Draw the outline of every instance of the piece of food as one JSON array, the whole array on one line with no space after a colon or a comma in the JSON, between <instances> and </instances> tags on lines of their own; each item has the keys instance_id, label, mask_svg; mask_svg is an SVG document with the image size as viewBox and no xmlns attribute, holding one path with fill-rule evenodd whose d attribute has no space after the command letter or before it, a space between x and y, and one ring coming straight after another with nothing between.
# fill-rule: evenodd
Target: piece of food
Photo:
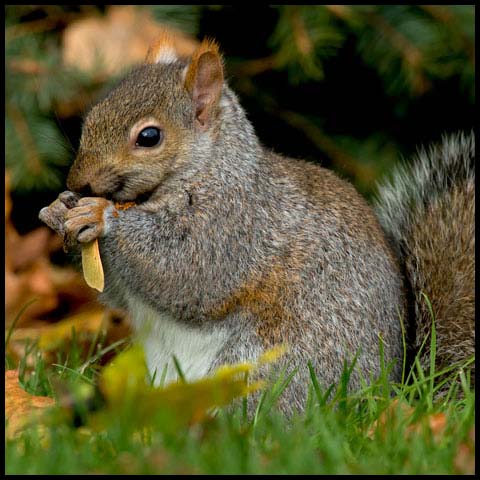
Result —
<instances>
[{"instance_id":1,"label":"piece of food","mask_svg":"<svg viewBox=\"0 0 480 480\"><path fill-rule=\"evenodd\" d=\"M94 288L100 292L102 292L104 288L104 274L99 249L98 239L97 239L82 246L82 265L84 277L86 282L90 287Z\"/></svg>"},{"instance_id":2,"label":"piece of food","mask_svg":"<svg viewBox=\"0 0 480 480\"><path fill-rule=\"evenodd\" d=\"M126 210L136 205L136 203L132 201L128 201L130 202L121 203L117 202L115 204L115 208L119 210Z\"/></svg>"}]
</instances>

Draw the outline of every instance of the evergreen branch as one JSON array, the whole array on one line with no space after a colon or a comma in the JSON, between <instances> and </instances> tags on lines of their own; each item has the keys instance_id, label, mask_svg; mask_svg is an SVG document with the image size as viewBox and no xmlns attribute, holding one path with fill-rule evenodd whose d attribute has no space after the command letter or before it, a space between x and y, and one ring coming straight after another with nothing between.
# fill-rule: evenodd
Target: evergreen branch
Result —
<instances>
[{"instance_id":1,"label":"evergreen branch","mask_svg":"<svg viewBox=\"0 0 480 480\"><path fill-rule=\"evenodd\" d=\"M421 72L423 61L423 56L422 51L411 42L380 15L371 11L365 14L366 19L370 25L380 31L390 43L400 54L404 62L410 67L413 74L413 78L412 85L416 94L420 94L424 93L431 88L431 83Z\"/></svg>"},{"instance_id":2,"label":"evergreen branch","mask_svg":"<svg viewBox=\"0 0 480 480\"><path fill-rule=\"evenodd\" d=\"M287 6L285 15L292 27L294 41L298 52L307 57L311 55L314 49L315 45L301 16L300 9L296 6ZM282 59L279 51L269 56L257 59L244 61L240 66L236 67L236 71L241 75L254 76L272 70L279 68L285 63ZM351 16L352 11L349 7L342 5L325 5L326 9L333 14L344 19Z\"/></svg>"},{"instance_id":3,"label":"evergreen branch","mask_svg":"<svg viewBox=\"0 0 480 480\"><path fill-rule=\"evenodd\" d=\"M264 109L276 117L282 118L285 122L301 132L321 151L331 160L333 165L339 170L354 178L360 183L364 185L370 185L373 179L377 178L375 169L369 165L361 164L353 157L346 152L327 134L319 127L302 115L294 111L283 109L274 98L258 89L250 79L245 78L243 84L237 86L249 92L248 94L258 99Z\"/></svg>"},{"instance_id":4,"label":"evergreen branch","mask_svg":"<svg viewBox=\"0 0 480 480\"><path fill-rule=\"evenodd\" d=\"M8 61L8 66L11 71L17 73L28 75L34 75L49 74L48 70L46 66L35 60L26 58L24 59L19 59L15 58Z\"/></svg>"},{"instance_id":5,"label":"evergreen branch","mask_svg":"<svg viewBox=\"0 0 480 480\"><path fill-rule=\"evenodd\" d=\"M11 103L6 106L7 113L11 119L18 138L21 139L22 146L25 152L25 157L27 168L29 171L37 175L40 174L42 167L42 163L38 152L35 146L34 138L32 137L30 128L23 114L19 108Z\"/></svg>"},{"instance_id":6,"label":"evergreen branch","mask_svg":"<svg viewBox=\"0 0 480 480\"><path fill-rule=\"evenodd\" d=\"M278 55L274 54L269 56L262 58L251 60L244 61L241 65L237 66L235 69L239 75L246 76L254 76L277 68L279 65Z\"/></svg>"},{"instance_id":7,"label":"evergreen branch","mask_svg":"<svg viewBox=\"0 0 480 480\"><path fill-rule=\"evenodd\" d=\"M290 80L293 84L308 80L320 80L324 78L323 59L333 55L344 41L345 35L338 26L330 21L331 15L329 11L321 6L312 7L285 5L280 10L280 17L274 32L270 39L270 44L277 49L276 68L284 68L288 71Z\"/></svg>"},{"instance_id":8,"label":"evergreen branch","mask_svg":"<svg viewBox=\"0 0 480 480\"><path fill-rule=\"evenodd\" d=\"M352 17L353 13L351 8L349 6L345 5L324 5L327 10L332 14L342 20L348 20Z\"/></svg>"},{"instance_id":9,"label":"evergreen branch","mask_svg":"<svg viewBox=\"0 0 480 480\"><path fill-rule=\"evenodd\" d=\"M452 12L438 5L419 5L420 8L426 12L433 18L445 24L451 24L454 19Z\"/></svg>"},{"instance_id":10,"label":"evergreen branch","mask_svg":"<svg viewBox=\"0 0 480 480\"><path fill-rule=\"evenodd\" d=\"M289 19L292 26L293 37L297 48L298 52L305 56L309 56L313 50L313 43L310 37L306 28L303 20L300 14L299 6L293 6L288 8L292 15L286 15Z\"/></svg>"},{"instance_id":11,"label":"evergreen branch","mask_svg":"<svg viewBox=\"0 0 480 480\"><path fill-rule=\"evenodd\" d=\"M420 5L420 8L430 15L434 19L448 27L450 31L454 32L460 39L467 53L468 57L472 64L475 64L475 44L458 25L458 21L450 10L441 5Z\"/></svg>"},{"instance_id":12,"label":"evergreen branch","mask_svg":"<svg viewBox=\"0 0 480 480\"><path fill-rule=\"evenodd\" d=\"M47 31L52 30L57 26L57 19L50 19L49 17L37 20L22 24L17 24L10 26L6 27L5 32L5 37L6 41L17 39L23 36L28 35L35 33L42 33Z\"/></svg>"},{"instance_id":13,"label":"evergreen branch","mask_svg":"<svg viewBox=\"0 0 480 480\"><path fill-rule=\"evenodd\" d=\"M382 32L385 38L389 39L391 44L396 50L400 52L405 60L411 67L416 68L422 63L422 52L414 45L401 33L396 29L380 15L374 12L368 12L366 16L370 24Z\"/></svg>"},{"instance_id":14,"label":"evergreen branch","mask_svg":"<svg viewBox=\"0 0 480 480\"><path fill-rule=\"evenodd\" d=\"M54 30L60 25L66 25L80 18L84 18L92 15L91 8L80 12L68 12L62 11L53 13L49 13L46 17L22 23L15 24L5 28L5 37L6 41L17 39L23 36L38 33L42 33ZM48 11L48 6L44 6L44 10ZM93 10L98 14L98 10L94 9Z\"/></svg>"}]
</instances>

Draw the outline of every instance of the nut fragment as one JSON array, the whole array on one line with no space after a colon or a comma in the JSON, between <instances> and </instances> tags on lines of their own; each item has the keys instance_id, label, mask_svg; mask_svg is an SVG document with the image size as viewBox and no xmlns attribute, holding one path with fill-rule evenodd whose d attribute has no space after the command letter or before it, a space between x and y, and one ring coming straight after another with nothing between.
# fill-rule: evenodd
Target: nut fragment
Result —
<instances>
[{"instance_id":1,"label":"nut fragment","mask_svg":"<svg viewBox=\"0 0 480 480\"><path fill-rule=\"evenodd\" d=\"M82 265L84 277L87 284L100 292L102 292L104 288L104 273L99 250L98 239L97 239L82 246Z\"/></svg>"},{"instance_id":2,"label":"nut fragment","mask_svg":"<svg viewBox=\"0 0 480 480\"><path fill-rule=\"evenodd\" d=\"M115 208L119 210L126 210L136 205L136 203L132 201L123 203L116 202L115 204Z\"/></svg>"}]
</instances>

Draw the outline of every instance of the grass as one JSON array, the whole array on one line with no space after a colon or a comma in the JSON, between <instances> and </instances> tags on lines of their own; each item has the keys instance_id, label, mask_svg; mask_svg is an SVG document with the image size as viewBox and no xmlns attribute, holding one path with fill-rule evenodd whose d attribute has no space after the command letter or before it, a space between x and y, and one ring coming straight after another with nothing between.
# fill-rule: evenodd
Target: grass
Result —
<instances>
[{"instance_id":1,"label":"grass","mask_svg":"<svg viewBox=\"0 0 480 480\"><path fill-rule=\"evenodd\" d=\"M245 402L218 410L217 414L201 422L171 428L168 414L151 411L145 428L136 423L138 404L124 400L120 409L110 410L98 403L97 412L92 411L92 386L98 383L100 369L97 363L102 356L91 347L90 358L85 360L74 345L61 355L55 365L46 365L34 342L28 347L19 367L21 384L32 394L58 396L58 382L67 385L77 416L75 422L59 408L55 420L40 428L28 428L15 438L6 440L6 474L317 474L446 474L463 473L459 453L468 443L474 424L475 393L467 370L451 369L450 376L461 375L461 382L454 382L442 400L436 400L437 378L445 378L442 372L435 372L433 366L425 373L417 361L400 385L388 381L388 365L383 365L383 374L373 383L365 386L360 392L348 393L347 387L351 366L345 364L344 373L338 386L324 389L311 368L310 392L305 412L288 419L275 409L275 401L288 379L284 376L262 393L254 416L250 419L245 413ZM428 419L445 414L446 424L439 436L428 425ZM78 426L81 417L90 427ZM86 402L80 391L88 391ZM27 369L27 360L34 365ZM372 429L376 421L379 428Z\"/></svg>"}]
</instances>

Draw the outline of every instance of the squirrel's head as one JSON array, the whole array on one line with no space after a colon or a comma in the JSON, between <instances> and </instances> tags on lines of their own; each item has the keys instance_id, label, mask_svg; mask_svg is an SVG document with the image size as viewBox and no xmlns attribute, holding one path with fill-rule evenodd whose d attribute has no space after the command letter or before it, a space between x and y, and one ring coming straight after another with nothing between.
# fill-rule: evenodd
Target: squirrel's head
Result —
<instances>
[{"instance_id":1,"label":"squirrel's head","mask_svg":"<svg viewBox=\"0 0 480 480\"><path fill-rule=\"evenodd\" d=\"M67 185L70 190L88 195L103 196L119 201L131 201L148 195L177 168L179 162L191 155L193 146L201 142L201 136L213 136L224 82L223 65L217 45L212 41L204 40L190 58L182 59L177 56L172 39L164 35L149 50L145 64L137 68L124 79L102 100L89 111L85 119L78 153L67 178Z\"/></svg>"}]
</instances>

